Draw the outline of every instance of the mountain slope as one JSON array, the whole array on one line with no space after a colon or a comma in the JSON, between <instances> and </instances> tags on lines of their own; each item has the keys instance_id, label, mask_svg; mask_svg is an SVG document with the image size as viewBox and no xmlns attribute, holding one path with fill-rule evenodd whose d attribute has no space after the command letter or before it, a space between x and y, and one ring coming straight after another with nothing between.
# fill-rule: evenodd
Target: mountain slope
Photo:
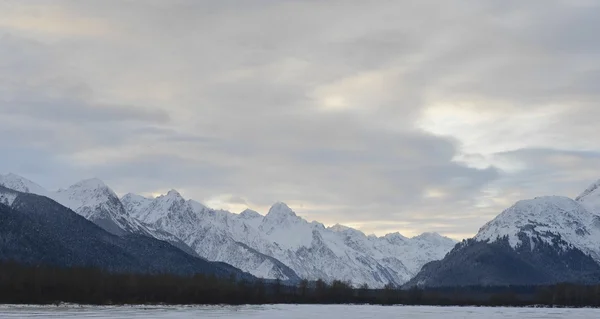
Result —
<instances>
[{"instance_id":1,"label":"mountain slope","mask_svg":"<svg viewBox=\"0 0 600 319\"><path fill-rule=\"evenodd\" d=\"M589 211L596 215L600 215L600 180L591 185L583 192L579 196L574 199L584 206Z\"/></svg>"},{"instance_id":2,"label":"mountain slope","mask_svg":"<svg viewBox=\"0 0 600 319\"><path fill-rule=\"evenodd\" d=\"M599 217L589 211L578 202L565 197L549 196L519 201L482 227L474 238L459 244L442 260L428 264L407 284L425 286L484 285L507 285L511 284L526 285L548 284L566 281L571 282L594 283L600 280L600 226Z\"/></svg>"},{"instance_id":3,"label":"mountain slope","mask_svg":"<svg viewBox=\"0 0 600 319\"><path fill-rule=\"evenodd\" d=\"M47 197L74 211L114 235L121 236L132 234L147 236L166 241L192 255L196 255L194 251L175 236L167 232L150 227L131 217L115 193L99 179L89 179L81 181L65 189L53 192L47 190L33 182L14 174L0 175L0 185L22 192L35 194Z\"/></svg>"},{"instance_id":4,"label":"mountain slope","mask_svg":"<svg viewBox=\"0 0 600 319\"><path fill-rule=\"evenodd\" d=\"M219 263L209 262L185 253L165 242L144 236L130 235L120 237L109 233L76 213L48 198L37 195L17 192L0 186L0 198L13 198L9 206L0 203L0 259L35 264L43 264L61 266L90 266L117 272L161 273L165 272L184 275L200 273L228 276L232 274L240 277L252 278L233 267Z\"/></svg>"},{"instance_id":5,"label":"mountain slope","mask_svg":"<svg viewBox=\"0 0 600 319\"><path fill-rule=\"evenodd\" d=\"M600 282L600 267L592 258L575 248L571 248L557 236L554 243L549 243L544 240L522 236L522 244L515 248L510 245L507 237L488 243L470 239L461 243L442 260L426 264L418 274L406 284L407 287L416 286L426 287L477 286L532 285L544 285L565 282L591 284Z\"/></svg>"},{"instance_id":6,"label":"mountain slope","mask_svg":"<svg viewBox=\"0 0 600 319\"><path fill-rule=\"evenodd\" d=\"M186 201L178 192L173 190L153 200L130 194L123 197L122 201L131 215L157 228L173 233L196 251L199 255L208 259L226 262L260 277L271 278L297 278L351 281L356 284L366 283L372 287L381 287L389 283L398 285L407 281L427 262L442 258L456 243L447 238L431 234L410 239L392 235L384 237L367 236L359 231L338 225L330 228L316 222L309 222L299 217L284 203L275 203L264 217L251 209L238 214L211 209L191 200Z\"/></svg>"},{"instance_id":7,"label":"mountain slope","mask_svg":"<svg viewBox=\"0 0 600 319\"><path fill-rule=\"evenodd\" d=\"M513 248L522 244L521 234L525 235L526 239L536 238L547 243L552 243L557 234L567 243L589 255L596 261L600 261L600 218L592 213L579 203L567 197L555 196L547 196L533 199L520 201L483 226L475 237L475 240L492 242L507 235L509 243Z\"/></svg>"},{"instance_id":8,"label":"mountain slope","mask_svg":"<svg viewBox=\"0 0 600 319\"><path fill-rule=\"evenodd\" d=\"M238 241L236 237L224 230L224 226L229 225L235 229L238 225L240 233L244 231L244 227L236 222L233 214L223 211L215 211L207 208L199 203L190 200L186 200L177 192L173 190L152 200L130 194L121 198L125 206L131 209L130 214L156 228L174 234L193 249L199 255L209 260L222 261L249 272L258 277L273 279L278 278L284 280L298 281L300 279L295 272L275 258L260 252L247 243ZM141 206L143 209L135 210Z\"/></svg>"},{"instance_id":9,"label":"mountain slope","mask_svg":"<svg viewBox=\"0 0 600 319\"><path fill-rule=\"evenodd\" d=\"M119 199L111 189L98 179L85 180L57 192L49 192L32 182L13 174L0 176L0 183L16 189L49 197L92 221L104 229L118 236L133 234L148 236L167 241L187 252L214 261L222 261L263 278L297 281L301 278L350 281L356 284L367 284L372 287L382 287L388 283L399 285L409 280L427 262L440 259L454 246L454 241L436 234L424 234L411 239L398 234L390 234L382 237L368 236L357 230L339 225L328 228L317 222L309 222L298 216L284 203L275 203L265 216L250 210L238 214L212 209L192 200L186 200L174 189L165 195L152 199L130 193Z\"/></svg>"}]
</instances>

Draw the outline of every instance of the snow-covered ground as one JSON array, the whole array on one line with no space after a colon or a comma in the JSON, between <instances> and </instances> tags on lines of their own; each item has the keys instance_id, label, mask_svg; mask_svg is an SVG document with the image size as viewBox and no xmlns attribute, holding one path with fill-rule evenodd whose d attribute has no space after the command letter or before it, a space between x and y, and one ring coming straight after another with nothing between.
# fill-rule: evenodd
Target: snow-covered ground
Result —
<instances>
[{"instance_id":1,"label":"snow-covered ground","mask_svg":"<svg viewBox=\"0 0 600 319\"><path fill-rule=\"evenodd\" d=\"M468 307L423 307L401 306L369 306L347 305L278 305L256 306L210 306L196 307L192 306L168 307L155 307L131 306L117 307L65 306L15 306L5 305L0 307L0 318L144 318L263 318L267 319L272 318L304 319L309 318L337 318L352 319L375 318L407 318L424 319L443 318L452 319L456 318L467 319L483 318L490 319L567 318L571 319L600 318L600 309L556 309L534 308L490 308Z\"/></svg>"}]
</instances>

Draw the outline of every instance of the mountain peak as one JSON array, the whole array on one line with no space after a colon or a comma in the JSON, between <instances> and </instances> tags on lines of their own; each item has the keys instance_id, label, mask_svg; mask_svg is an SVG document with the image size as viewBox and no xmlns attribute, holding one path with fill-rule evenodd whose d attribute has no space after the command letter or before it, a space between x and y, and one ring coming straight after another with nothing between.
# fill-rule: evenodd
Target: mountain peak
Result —
<instances>
[{"instance_id":1,"label":"mountain peak","mask_svg":"<svg viewBox=\"0 0 600 319\"><path fill-rule=\"evenodd\" d=\"M413 237L413 239L416 239L429 242L433 242L437 243L442 242L449 242L456 243L456 241L450 238L443 236L440 234L436 232L425 232L417 236Z\"/></svg>"},{"instance_id":2,"label":"mountain peak","mask_svg":"<svg viewBox=\"0 0 600 319\"><path fill-rule=\"evenodd\" d=\"M408 238L398 232L393 232L395 233L388 233L383 237L389 241L398 242L396 241L404 242L402 241L406 241L410 238Z\"/></svg>"},{"instance_id":3,"label":"mountain peak","mask_svg":"<svg viewBox=\"0 0 600 319\"><path fill-rule=\"evenodd\" d=\"M416 238L443 238L443 236L438 233L434 232L425 232L417 236L414 237Z\"/></svg>"},{"instance_id":4,"label":"mountain peak","mask_svg":"<svg viewBox=\"0 0 600 319\"><path fill-rule=\"evenodd\" d=\"M267 216L285 216L296 217L296 215L288 205L282 202L278 202L274 204L273 205L268 212Z\"/></svg>"},{"instance_id":5,"label":"mountain peak","mask_svg":"<svg viewBox=\"0 0 600 319\"><path fill-rule=\"evenodd\" d=\"M150 200L152 199L141 195L133 193L130 192L121 197L122 202L124 200L132 201L131 200L139 201Z\"/></svg>"},{"instance_id":6,"label":"mountain peak","mask_svg":"<svg viewBox=\"0 0 600 319\"><path fill-rule=\"evenodd\" d=\"M336 223L336 224L332 226L327 228L327 229L336 233L341 234L347 236L355 236L366 237L366 235L361 231L357 229Z\"/></svg>"},{"instance_id":7,"label":"mountain peak","mask_svg":"<svg viewBox=\"0 0 600 319\"><path fill-rule=\"evenodd\" d=\"M79 201L84 202L88 201L93 198L97 199L94 202L103 198L118 198L115 192L110 188L101 180L97 178L91 178L80 181L74 184L65 190L61 190L57 193L67 194L70 198L71 197L77 198ZM67 206L74 209L71 205Z\"/></svg>"},{"instance_id":8,"label":"mountain peak","mask_svg":"<svg viewBox=\"0 0 600 319\"><path fill-rule=\"evenodd\" d=\"M25 179L25 178L19 175L15 174L11 172L8 173L2 177L5 177L11 179Z\"/></svg>"},{"instance_id":9,"label":"mountain peak","mask_svg":"<svg viewBox=\"0 0 600 319\"><path fill-rule=\"evenodd\" d=\"M77 188L90 189L104 189L109 187L101 180L97 178L90 178L78 182L69 187L71 189Z\"/></svg>"},{"instance_id":10,"label":"mountain peak","mask_svg":"<svg viewBox=\"0 0 600 319\"><path fill-rule=\"evenodd\" d=\"M47 192L44 188L37 184L23 177L13 173L9 173L5 175L0 175L0 185L18 191L28 193L32 193L45 196Z\"/></svg>"},{"instance_id":11,"label":"mountain peak","mask_svg":"<svg viewBox=\"0 0 600 319\"><path fill-rule=\"evenodd\" d=\"M165 194L157 196L156 199L164 201L177 201L184 200L183 196L176 190L175 189L171 189Z\"/></svg>"},{"instance_id":12,"label":"mountain peak","mask_svg":"<svg viewBox=\"0 0 600 319\"><path fill-rule=\"evenodd\" d=\"M349 230L352 228L339 224L340 223L336 223L336 224L327 228L335 232L343 232L347 230Z\"/></svg>"},{"instance_id":13,"label":"mountain peak","mask_svg":"<svg viewBox=\"0 0 600 319\"><path fill-rule=\"evenodd\" d=\"M508 236L510 245L514 248L521 244L521 235L524 234L528 237L542 238L550 243L552 236L560 235L564 239L586 252L591 252L586 247L596 246L597 241L600 236L600 229L594 226L594 215L580 203L566 197L558 196L545 196L532 199L519 201L504 211L494 219L483 226L475 237L476 241L493 242Z\"/></svg>"},{"instance_id":14,"label":"mountain peak","mask_svg":"<svg viewBox=\"0 0 600 319\"><path fill-rule=\"evenodd\" d=\"M173 189L171 189L171 191L170 189L166 195L168 197L182 197L182 196L177 190Z\"/></svg>"},{"instance_id":15,"label":"mountain peak","mask_svg":"<svg viewBox=\"0 0 600 319\"><path fill-rule=\"evenodd\" d=\"M239 215L244 218L248 219L262 217L259 213L253 210L249 209L246 209L239 214Z\"/></svg>"}]
</instances>

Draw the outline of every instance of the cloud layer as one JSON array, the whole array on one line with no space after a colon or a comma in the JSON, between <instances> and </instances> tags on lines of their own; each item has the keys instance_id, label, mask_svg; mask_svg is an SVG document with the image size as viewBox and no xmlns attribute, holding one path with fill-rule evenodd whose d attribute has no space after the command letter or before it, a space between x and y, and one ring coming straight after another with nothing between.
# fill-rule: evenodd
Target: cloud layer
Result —
<instances>
[{"instance_id":1,"label":"cloud layer","mask_svg":"<svg viewBox=\"0 0 600 319\"><path fill-rule=\"evenodd\" d=\"M178 1L8 1L0 4L0 125L1 169L25 175L51 188L63 187L84 177L100 176L118 192L160 193L172 188L212 206L236 210L250 207L264 212L273 201L287 201L300 215L328 223L343 223L380 234L395 231L410 235L433 230L458 238L472 235L482 224L517 199L543 194L575 195L600 176L600 141L596 137L599 118L600 48L594 32L600 27L600 7L593 1L462 1L394 1L371 3L361 1Z\"/></svg>"}]
</instances>

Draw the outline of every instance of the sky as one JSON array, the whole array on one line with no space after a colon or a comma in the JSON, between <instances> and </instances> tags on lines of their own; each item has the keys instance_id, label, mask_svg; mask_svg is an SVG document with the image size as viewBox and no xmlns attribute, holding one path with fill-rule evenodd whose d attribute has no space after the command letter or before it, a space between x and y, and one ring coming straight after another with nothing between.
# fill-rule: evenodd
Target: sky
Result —
<instances>
[{"instance_id":1,"label":"sky","mask_svg":"<svg viewBox=\"0 0 600 319\"><path fill-rule=\"evenodd\" d=\"M238 212L248 207L264 213L273 202L284 201L302 217L329 225L339 223L380 235L398 231L409 237L430 230L458 239L472 236L485 223L518 200L544 195L575 196L600 177L600 45L596 30L600 30L600 2L592 0L514 1L510 0L422 1L179 0L65 1L4 0L0 4L0 172L21 174L49 189L63 188L84 178L99 177L119 194L131 192L152 196L174 189L209 206Z\"/></svg>"}]
</instances>

